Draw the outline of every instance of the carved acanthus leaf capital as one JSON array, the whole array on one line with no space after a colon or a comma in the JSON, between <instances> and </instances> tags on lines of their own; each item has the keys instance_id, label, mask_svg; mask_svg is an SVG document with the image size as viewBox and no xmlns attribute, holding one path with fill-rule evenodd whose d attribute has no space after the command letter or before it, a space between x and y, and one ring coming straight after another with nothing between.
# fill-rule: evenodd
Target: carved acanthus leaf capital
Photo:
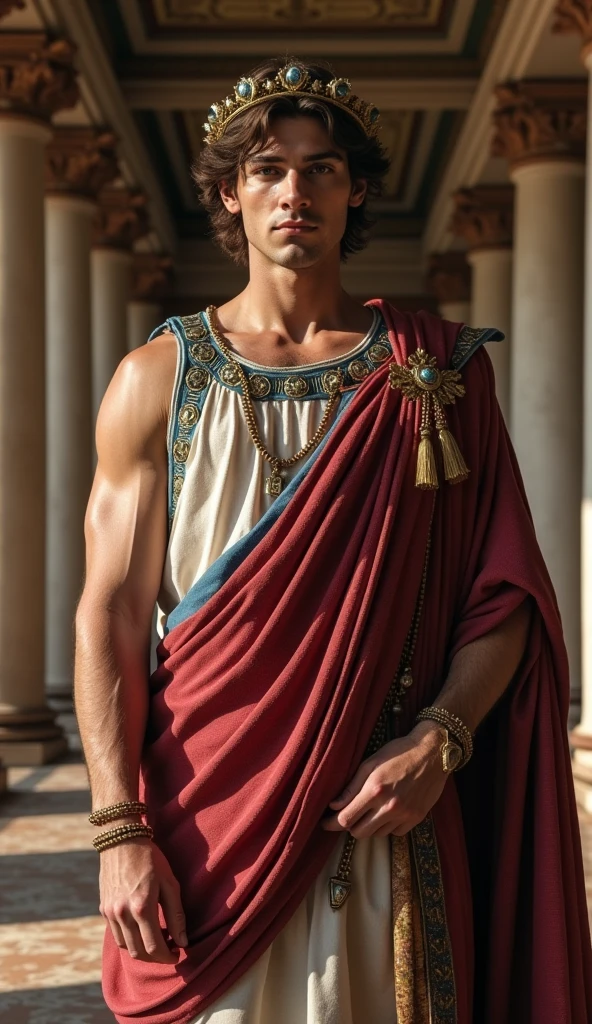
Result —
<instances>
[{"instance_id":1,"label":"carved acanthus leaf capital","mask_svg":"<svg viewBox=\"0 0 592 1024\"><path fill-rule=\"evenodd\" d=\"M117 139L111 132L94 128L59 128L46 149L46 189L50 192L63 192L88 197L94 197L108 184L118 177L119 171L116 151Z\"/></svg>"},{"instance_id":2,"label":"carved acanthus leaf capital","mask_svg":"<svg viewBox=\"0 0 592 1024\"><path fill-rule=\"evenodd\" d=\"M93 246L125 249L131 249L135 241L148 233L150 228L147 206L147 197L142 191L126 188L106 188L99 193L98 200L99 204L93 227Z\"/></svg>"},{"instance_id":3,"label":"carved acanthus leaf capital","mask_svg":"<svg viewBox=\"0 0 592 1024\"><path fill-rule=\"evenodd\" d=\"M158 301L165 297L171 286L173 274L173 258L166 255L150 253L139 253L134 256L132 294L135 301Z\"/></svg>"},{"instance_id":4,"label":"carved acanthus leaf capital","mask_svg":"<svg viewBox=\"0 0 592 1024\"><path fill-rule=\"evenodd\" d=\"M558 0L555 10L555 19L552 30L556 33L579 33L582 37L584 48L592 43L592 0Z\"/></svg>"},{"instance_id":5,"label":"carved acanthus leaf capital","mask_svg":"<svg viewBox=\"0 0 592 1024\"><path fill-rule=\"evenodd\" d=\"M450 225L451 232L457 237L463 238L467 243L470 250L480 248L496 248L510 246L512 241L514 189L512 186L478 186L459 190L453 196L455 208Z\"/></svg>"},{"instance_id":6,"label":"carved acanthus leaf capital","mask_svg":"<svg viewBox=\"0 0 592 1024\"><path fill-rule=\"evenodd\" d=\"M26 5L25 0L0 0L0 19L6 16L14 10L23 10Z\"/></svg>"},{"instance_id":7,"label":"carved acanthus leaf capital","mask_svg":"<svg viewBox=\"0 0 592 1024\"><path fill-rule=\"evenodd\" d=\"M583 80L555 80L541 81L528 80L504 83L496 87L497 107L494 112L493 119L495 130L492 145L492 155L505 157L513 167L524 162L539 159L584 158L586 141L587 111L587 83Z\"/></svg>"},{"instance_id":8,"label":"carved acanthus leaf capital","mask_svg":"<svg viewBox=\"0 0 592 1024\"><path fill-rule=\"evenodd\" d=\"M79 96L74 63L75 47L67 40L51 40L43 33L10 33L0 33L0 104L5 111L47 120L58 111L76 106Z\"/></svg>"},{"instance_id":9,"label":"carved acanthus leaf capital","mask_svg":"<svg viewBox=\"0 0 592 1024\"><path fill-rule=\"evenodd\" d=\"M445 252L430 254L427 275L427 289L435 298L439 305L454 302L462 302L470 300L471 282L471 269L464 252L452 250Z\"/></svg>"}]
</instances>

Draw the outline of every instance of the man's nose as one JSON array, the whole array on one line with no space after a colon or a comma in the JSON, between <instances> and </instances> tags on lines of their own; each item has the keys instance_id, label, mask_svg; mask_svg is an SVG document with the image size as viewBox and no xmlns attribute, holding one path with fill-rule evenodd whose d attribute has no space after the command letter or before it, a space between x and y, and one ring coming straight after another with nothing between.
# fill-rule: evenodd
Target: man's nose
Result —
<instances>
[{"instance_id":1,"label":"man's nose","mask_svg":"<svg viewBox=\"0 0 592 1024\"><path fill-rule=\"evenodd\" d=\"M309 206L310 200L306 190L306 182L304 176L295 169L290 169L286 174L282 183L282 205L299 208Z\"/></svg>"}]
</instances>

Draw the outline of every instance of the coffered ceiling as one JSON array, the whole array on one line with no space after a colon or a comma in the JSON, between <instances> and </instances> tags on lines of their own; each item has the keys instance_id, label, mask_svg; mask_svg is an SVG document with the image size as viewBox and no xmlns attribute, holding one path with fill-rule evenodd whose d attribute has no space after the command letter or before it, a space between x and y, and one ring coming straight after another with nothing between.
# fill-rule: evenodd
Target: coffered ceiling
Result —
<instances>
[{"instance_id":1,"label":"coffered ceiling","mask_svg":"<svg viewBox=\"0 0 592 1024\"><path fill-rule=\"evenodd\" d=\"M382 138L393 160L385 198L375 205L377 236L407 238L421 236L448 157L474 93L491 44L508 0L85 0L93 18L160 181L180 238L203 238L208 229L192 185L189 169L202 144L202 125L211 102L228 94L239 77L268 56L289 53L303 58L321 56L331 61L337 74L350 78L355 92L381 106L383 126Z\"/></svg>"}]
</instances>

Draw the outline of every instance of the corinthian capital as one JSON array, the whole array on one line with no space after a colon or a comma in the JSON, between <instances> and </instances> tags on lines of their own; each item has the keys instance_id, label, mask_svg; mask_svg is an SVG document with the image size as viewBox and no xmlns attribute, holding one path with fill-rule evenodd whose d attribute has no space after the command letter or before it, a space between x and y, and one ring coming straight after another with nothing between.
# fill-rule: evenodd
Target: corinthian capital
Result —
<instances>
[{"instance_id":1,"label":"corinthian capital","mask_svg":"<svg viewBox=\"0 0 592 1024\"><path fill-rule=\"evenodd\" d=\"M25 0L0 0L0 19L6 16L14 10L21 10L26 7Z\"/></svg>"},{"instance_id":2,"label":"corinthian capital","mask_svg":"<svg viewBox=\"0 0 592 1024\"><path fill-rule=\"evenodd\" d=\"M66 40L50 40L44 33L0 33L0 104L5 111L48 120L58 111L75 106L79 93L73 61L75 52L74 46Z\"/></svg>"},{"instance_id":3,"label":"corinthian capital","mask_svg":"<svg viewBox=\"0 0 592 1024\"><path fill-rule=\"evenodd\" d=\"M132 293L135 301L157 301L163 298L169 290L172 280L173 261L172 257L166 255L150 253L139 253L134 256L133 275L133 288Z\"/></svg>"},{"instance_id":4,"label":"corinthian capital","mask_svg":"<svg viewBox=\"0 0 592 1024\"><path fill-rule=\"evenodd\" d=\"M497 107L493 115L495 131L492 146L492 155L506 157L512 166L525 162L540 159L585 157L587 112L587 83L583 80L527 80L502 84L496 87Z\"/></svg>"},{"instance_id":5,"label":"corinthian capital","mask_svg":"<svg viewBox=\"0 0 592 1024\"><path fill-rule=\"evenodd\" d=\"M584 48L592 43L592 0L558 0L555 10L555 21L553 25L553 31L557 33L579 33L582 37Z\"/></svg>"},{"instance_id":6,"label":"corinthian capital","mask_svg":"<svg viewBox=\"0 0 592 1024\"><path fill-rule=\"evenodd\" d=\"M99 207L94 221L93 236L93 246L125 249L131 249L135 241L149 232L150 228L147 207L147 197L141 191L125 188L105 188L98 195Z\"/></svg>"},{"instance_id":7,"label":"corinthian capital","mask_svg":"<svg viewBox=\"0 0 592 1024\"><path fill-rule=\"evenodd\" d=\"M427 284L428 290L435 298L439 305L454 302L462 302L470 299L471 271L464 252L451 250L444 252L430 254L427 276Z\"/></svg>"},{"instance_id":8,"label":"corinthian capital","mask_svg":"<svg viewBox=\"0 0 592 1024\"><path fill-rule=\"evenodd\" d=\"M514 190L512 186L477 186L472 188L458 190L453 197L455 208L450 225L450 232L466 241L470 250L481 248L496 248L510 246L512 241L513 207Z\"/></svg>"},{"instance_id":9,"label":"corinthian capital","mask_svg":"<svg viewBox=\"0 0 592 1024\"><path fill-rule=\"evenodd\" d=\"M116 151L116 137L111 133L97 128L59 128L46 149L46 190L51 193L67 193L93 198L102 189L116 178L119 172Z\"/></svg>"}]
</instances>

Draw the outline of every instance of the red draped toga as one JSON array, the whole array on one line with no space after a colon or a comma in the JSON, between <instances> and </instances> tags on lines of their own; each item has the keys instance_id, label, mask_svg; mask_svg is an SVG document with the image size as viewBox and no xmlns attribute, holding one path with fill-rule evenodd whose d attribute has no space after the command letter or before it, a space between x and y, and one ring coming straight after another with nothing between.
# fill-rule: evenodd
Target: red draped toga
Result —
<instances>
[{"instance_id":1,"label":"red draped toga","mask_svg":"<svg viewBox=\"0 0 592 1024\"><path fill-rule=\"evenodd\" d=\"M388 385L388 361L362 383L278 519L204 605L173 628L159 646L159 665L151 679L150 714L142 761L142 789L157 842L179 880L190 942L176 966L135 962L105 933L104 994L119 1023L183 1024L212 1003L259 957L290 917L342 836L319 827L327 807L356 771L395 672L415 608L435 494L415 488L417 406ZM403 726L410 730L417 710L436 699L455 651L496 627L530 594L537 604L522 663L507 692L477 732L473 761L449 781L431 816L437 849L419 825L414 842L419 869L433 1022L465 1024L587 1024L592 1018L592 966L579 836L566 731L569 691L567 663L555 597L537 544L517 465L495 398L491 363L481 348L462 369L466 393L447 417L471 471L467 482L436 492L428 583ZM398 363L421 346L443 367L449 366L459 327L425 313L402 314L379 300ZM445 913L429 913L430 900L440 897ZM441 964L449 947L453 979Z\"/></svg>"}]
</instances>

